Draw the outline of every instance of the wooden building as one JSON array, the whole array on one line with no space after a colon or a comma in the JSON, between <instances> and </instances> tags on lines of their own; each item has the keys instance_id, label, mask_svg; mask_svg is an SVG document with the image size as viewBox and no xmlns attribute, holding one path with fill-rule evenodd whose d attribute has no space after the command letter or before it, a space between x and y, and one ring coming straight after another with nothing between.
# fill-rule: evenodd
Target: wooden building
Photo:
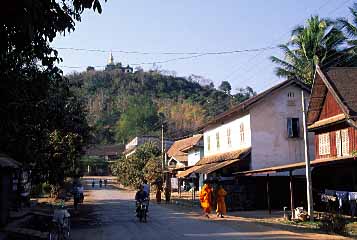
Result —
<instances>
[{"instance_id":1,"label":"wooden building","mask_svg":"<svg viewBox=\"0 0 357 240\"><path fill-rule=\"evenodd\" d=\"M318 192L324 192L324 189L330 189L338 191L357 191L357 182L356 178L357 170L357 161L355 160L357 147L357 68L330 68L326 72L317 67L310 103L307 116L308 130L315 133L315 160L324 163L328 163L313 169L312 173L312 177L314 189Z\"/></svg>"},{"instance_id":2,"label":"wooden building","mask_svg":"<svg viewBox=\"0 0 357 240\"><path fill-rule=\"evenodd\" d=\"M357 94L357 68L331 68L325 71L322 70L317 66L314 82L311 93L309 105L307 113L307 120L308 130L314 134L313 144L314 143L315 158L311 158L310 164L312 175L312 183L314 202L314 208L318 210L326 210L326 204L321 201L321 196L327 192L338 192L342 193L357 192L357 182L356 178L357 174ZM243 176L250 176L258 174L268 174L283 172L290 172L290 206L292 210L296 206L306 206L306 184L304 187L304 179L299 179L293 176L294 171L306 168L305 162L301 161L293 164L277 165L270 167L247 171L239 172L236 175ZM348 199L343 199L344 203L341 210L347 213L350 211Z\"/></svg>"}]
</instances>

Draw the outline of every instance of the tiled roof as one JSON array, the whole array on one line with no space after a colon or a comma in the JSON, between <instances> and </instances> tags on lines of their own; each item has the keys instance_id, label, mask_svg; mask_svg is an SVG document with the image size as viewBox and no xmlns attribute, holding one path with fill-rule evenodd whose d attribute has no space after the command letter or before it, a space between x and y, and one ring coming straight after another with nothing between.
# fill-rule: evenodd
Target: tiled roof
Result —
<instances>
[{"instance_id":1,"label":"tiled roof","mask_svg":"<svg viewBox=\"0 0 357 240\"><path fill-rule=\"evenodd\" d=\"M248 176L256 174L264 174L282 172L290 171L298 169L305 168L307 163L303 162L298 162L296 163L289 164L285 165L282 165L271 167L246 171L238 172L233 174L240 175L244 175ZM312 167L325 165L340 162L356 161L355 160L352 156L344 156L342 157L335 157L318 159L311 161L310 162L310 166Z\"/></svg>"},{"instance_id":2,"label":"tiled roof","mask_svg":"<svg viewBox=\"0 0 357 240\"><path fill-rule=\"evenodd\" d=\"M122 153L124 146L119 144L114 144L112 145L94 145L89 147L86 151L86 155L93 156L110 156L119 155Z\"/></svg>"},{"instance_id":3,"label":"tiled roof","mask_svg":"<svg viewBox=\"0 0 357 240\"><path fill-rule=\"evenodd\" d=\"M324 103L325 97L329 91L343 112L346 118L346 120L350 118L357 118L357 68L351 67L334 67L324 71L317 66L316 71L316 75L311 95L307 117L307 121L310 126L312 124L318 120Z\"/></svg>"},{"instance_id":4,"label":"tiled roof","mask_svg":"<svg viewBox=\"0 0 357 240\"><path fill-rule=\"evenodd\" d=\"M226 153L216 154L204 157L195 164L198 165L203 165L205 164L216 163L231 160L235 160L241 158L243 154L244 155L245 155L250 152L250 148L246 148L240 150L228 152Z\"/></svg>"},{"instance_id":5,"label":"tiled roof","mask_svg":"<svg viewBox=\"0 0 357 240\"><path fill-rule=\"evenodd\" d=\"M332 86L335 90L343 104L348 110L348 114L351 116L357 116L357 68L353 67L348 68L340 67L335 67L329 69L326 74L328 79L329 79Z\"/></svg>"},{"instance_id":6,"label":"tiled roof","mask_svg":"<svg viewBox=\"0 0 357 240\"><path fill-rule=\"evenodd\" d=\"M168 157L173 157L177 160L181 162L187 162L187 153L182 151L183 150L188 148L189 147L197 145L200 141L202 137L202 134L198 134L191 137L175 141L167 152Z\"/></svg>"}]
</instances>

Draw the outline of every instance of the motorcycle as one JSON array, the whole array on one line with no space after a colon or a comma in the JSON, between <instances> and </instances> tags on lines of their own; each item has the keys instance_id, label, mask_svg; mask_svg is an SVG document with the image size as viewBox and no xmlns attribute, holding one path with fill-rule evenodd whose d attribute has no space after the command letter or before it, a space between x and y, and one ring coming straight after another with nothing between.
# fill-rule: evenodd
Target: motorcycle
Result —
<instances>
[{"instance_id":1,"label":"motorcycle","mask_svg":"<svg viewBox=\"0 0 357 240\"><path fill-rule=\"evenodd\" d=\"M147 222L147 213L148 205L148 201L146 198L146 200L138 202L137 205L137 217L138 217L140 222Z\"/></svg>"}]
</instances>

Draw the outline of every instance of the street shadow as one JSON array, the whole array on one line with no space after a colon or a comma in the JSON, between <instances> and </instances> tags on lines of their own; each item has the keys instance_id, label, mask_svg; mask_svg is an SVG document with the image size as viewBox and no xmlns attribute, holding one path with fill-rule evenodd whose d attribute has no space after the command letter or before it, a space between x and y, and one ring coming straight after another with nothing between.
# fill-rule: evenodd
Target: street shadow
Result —
<instances>
[{"instance_id":1,"label":"street shadow","mask_svg":"<svg viewBox=\"0 0 357 240\"><path fill-rule=\"evenodd\" d=\"M114 228L122 229L121 231L128 229L136 229L129 234L139 237L149 235L144 239L161 239L161 236L170 236L170 239L271 239L322 239L324 238L315 231L305 230L288 227L284 227L279 224L263 223L249 219L228 216L222 219L213 217L214 215L209 219L202 216L199 209L195 209L188 211L171 204L157 204L153 202L149 204L148 223L140 223L135 216L135 200L110 199L95 201L96 202L84 203L77 216L73 216L72 223L73 231L84 229L87 231L96 231L100 229L104 231ZM153 231L157 234L156 238L151 238L150 235ZM136 239L138 238L128 236L127 239Z\"/></svg>"}]
</instances>

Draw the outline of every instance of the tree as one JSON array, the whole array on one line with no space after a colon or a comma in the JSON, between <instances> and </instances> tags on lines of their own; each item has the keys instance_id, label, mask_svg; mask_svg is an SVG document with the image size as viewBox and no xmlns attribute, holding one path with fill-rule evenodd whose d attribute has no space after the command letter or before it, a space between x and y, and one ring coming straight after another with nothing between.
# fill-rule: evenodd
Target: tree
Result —
<instances>
[{"instance_id":1,"label":"tree","mask_svg":"<svg viewBox=\"0 0 357 240\"><path fill-rule=\"evenodd\" d=\"M231 90L231 86L229 82L227 81L222 81L221 86L220 84L219 89L229 95Z\"/></svg>"},{"instance_id":2,"label":"tree","mask_svg":"<svg viewBox=\"0 0 357 240\"><path fill-rule=\"evenodd\" d=\"M57 51L49 46L49 42L55 38L57 33L63 33L73 31L75 27L75 21L80 21L80 14L87 8L92 8L101 13L101 7L98 0L83 0L61 1L44 0L42 1L8 1L2 5L2 9L0 29L0 70L1 74L0 87L0 151L8 154L23 163L24 167L31 170L33 181L48 181L54 184L59 184L63 181L65 176L72 176L78 163L78 158L87 139L89 130L85 116L84 105L70 89L70 84L62 75L62 71L53 65L61 60L58 56Z\"/></svg>"},{"instance_id":3,"label":"tree","mask_svg":"<svg viewBox=\"0 0 357 240\"><path fill-rule=\"evenodd\" d=\"M258 94L250 87L248 86L245 88L241 88L237 89L238 92L233 96L236 103L238 103L238 104Z\"/></svg>"},{"instance_id":4,"label":"tree","mask_svg":"<svg viewBox=\"0 0 357 240\"><path fill-rule=\"evenodd\" d=\"M126 186L137 187L142 183L144 179L151 181L160 174L161 170L159 166L159 161L160 151L153 143L149 142L137 148L136 152L127 158L123 157L118 160L111 166L111 170L114 175L118 177L118 179L122 184Z\"/></svg>"},{"instance_id":5,"label":"tree","mask_svg":"<svg viewBox=\"0 0 357 240\"><path fill-rule=\"evenodd\" d=\"M349 9L352 16L352 22L349 22L348 19L344 18L339 18L338 20L338 24L341 29L343 29L347 36L351 38L347 41L349 46L350 46L351 55L347 62L346 61L346 66L357 66L357 38L357 3L354 3L353 7L350 7Z\"/></svg>"},{"instance_id":6,"label":"tree","mask_svg":"<svg viewBox=\"0 0 357 240\"><path fill-rule=\"evenodd\" d=\"M148 134L155 132L155 126L157 127L159 122L159 118L156 107L149 97L143 96L133 96L128 99L129 100L127 108L121 115L119 121L118 121L116 130L117 138L119 142L126 142L131 138L137 135Z\"/></svg>"},{"instance_id":7,"label":"tree","mask_svg":"<svg viewBox=\"0 0 357 240\"><path fill-rule=\"evenodd\" d=\"M299 26L294 29L291 34L292 38L287 44L283 44L279 46L285 55L283 60L274 56L270 57L272 61L280 66L276 68L276 75L283 77L291 77L300 79L304 81L308 84L312 84L316 65L318 64L322 67L338 66L343 64L349 57L349 49L343 48L343 47L346 42L346 38L341 30L335 27L334 23L327 19L320 19L317 15L308 19L306 26Z\"/></svg>"}]
</instances>

